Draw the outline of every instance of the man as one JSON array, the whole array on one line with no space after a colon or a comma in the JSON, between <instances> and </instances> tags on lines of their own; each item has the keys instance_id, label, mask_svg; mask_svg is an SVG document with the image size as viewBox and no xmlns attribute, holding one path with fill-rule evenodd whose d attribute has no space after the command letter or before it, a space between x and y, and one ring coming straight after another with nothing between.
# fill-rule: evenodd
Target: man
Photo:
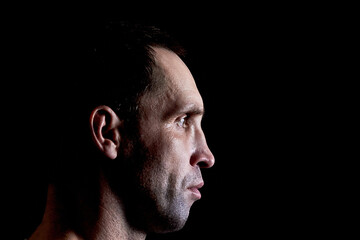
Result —
<instances>
[{"instance_id":1,"label":"man","mask_svg":"<svg viewBox=\"0 0 360 240\"><path fill-rule=\"evenodd\" d=\"M92 51L79 67L78 90L74 90L76 98L70 98L69 106L64 107L62 119L71 119L64 126L63 155L51 168L46 207L42 222L29 240L48 239L145 239L147 233L164 233L181 229L187 220L192 204L201 198L200 189L204 184L200 168L210 168L214 163L214 158L207 145L201 126L201 122L204 112L203 102L190 71L182 60L184 50L167 35L156 28L120 23L111 23L97 31L93 36L94 41L87 45Z\"/></svg>"}]
</instances>

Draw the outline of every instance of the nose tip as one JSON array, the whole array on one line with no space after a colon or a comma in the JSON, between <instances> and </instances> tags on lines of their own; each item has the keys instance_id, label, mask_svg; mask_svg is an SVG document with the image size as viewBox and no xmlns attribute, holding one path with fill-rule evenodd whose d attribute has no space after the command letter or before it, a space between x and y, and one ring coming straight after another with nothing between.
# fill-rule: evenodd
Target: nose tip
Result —
<instances>
[{"instance_id":1,"label":"nose tip","mask_svg":"<svg viewBox=\"0 0 360 240\"><path fill-rule=\"evenodd\" d=\"M215 158L211 151L210 150L209 148L209 156L207 158L206 162L206 166L203 167L207 168L211 168L215 163Z\"/></svg>"},{"instance_id":2,"label":"nose tip","mask_svg":"<svg viewBox=\"0 0 360 240\"><path fill-rule=\"evenodd\" d=\"M201 168L211 168L215 163L215 158L211 151L207 147L207 150L197 152L192 155L190 162L192 166L198 165Z\"/></svg>"},{"instance_id":3,"label":"nose tip","mask_svg":"<svg viewBox=\"0 0 360 240\"><path fill-rule=\"evenodd\" d=\"M196 132L194 144L194 150L195 150L191 157L190 162L191 165L194 166L198 165L201 168L210 168L214 165L215 161L215 158L208 146L206 140L205 135L201 128L200 129L200 130Z\"/></svg>"}]
</instances>

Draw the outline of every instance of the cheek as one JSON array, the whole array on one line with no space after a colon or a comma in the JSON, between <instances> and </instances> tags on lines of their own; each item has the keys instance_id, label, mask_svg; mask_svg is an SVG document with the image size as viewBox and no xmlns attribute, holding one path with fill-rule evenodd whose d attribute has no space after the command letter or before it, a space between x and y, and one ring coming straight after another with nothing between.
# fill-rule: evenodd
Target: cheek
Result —
<instances>
[{"instance_id":1,"label":"cheek","mask_svg":"<svg viewBox=\"0 0 360 240\"><path fill-rule=\"evenodd\" d=\"M167 163L169 164L169 168L175 168L179 170L186 166L186 165L190 163L191 149L191 141L184 135L175 132L167 132L169 133L165 134L162 150L166 155Z\"/></svg>"},{"instance_id":2,"label":"cheek","mask_svg":"<svg viewBox=\"0 0 360 240\"><path fill-rule=\"evenodd\" d=\"M148 119L148 121L144 121L141 127L141 141L146 148L151 159L151 163L146 164L153 170L155 177L161 174L169 177L170 173L176 175L180 178L186 174L187 169L190 164L190 160L192 148L191 141L191 137L186 134L186 132L175 128L174 124L162 125L152 119Z\"/></svg>"},{"instance_id":3,"label":"cheek","mask_svg":"<svg viewBox=\"0 0 360 240\"><path fill-rule=\"evenodd\" d=\"M175 165L181 158L183 162L184 160L190 158L191 150L191 138L183 132L176 130L172 127L165 126L167 127L152 129L148 128L145 134L141 136L144 143L153 156L158 156L159 158L164 160L164 164Z\"/></svg>"},{"instance_id":4,"label":"cheek","mask_svg":"<svg viewBox=\"0 0 360 240\"><path fill-rule=\"evenodd\" d=\"M163 179L161 180L170 184L174 184L174 182L179 182L186 174L190 165L191 147L188 141L184 138L176 136L170 132L166 131L160 131L152 135L152 142L148 141L147 147L151 157L151 163L149 163L153 171L153 177ZM177 181L173 180L177 178L179 179Z\"/></svg>"}]
</instances>

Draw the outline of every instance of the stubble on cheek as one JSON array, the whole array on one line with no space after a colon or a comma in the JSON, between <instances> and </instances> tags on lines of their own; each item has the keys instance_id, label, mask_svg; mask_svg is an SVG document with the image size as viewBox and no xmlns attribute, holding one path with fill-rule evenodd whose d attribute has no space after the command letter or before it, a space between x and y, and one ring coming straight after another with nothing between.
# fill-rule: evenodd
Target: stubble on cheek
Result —
<instances>
[{"instance_id":1,"label":"stubble on cheek","mask_svg":"<svg viewBox=\"0 0 360 240\"><path fill-rule=\"evenodd\" d=\"M189 211L185 199L185 187L187 183L187 178L183 178L178 166L174 163L174 159L169 156L164 155L160 155L148 157L147 160L151 161L144 165L141 180L143 189L156 205L157 210L160 215L167 215L172 217L170 218L182 218L187 217Z\"/></svg>"},{"instance_id":2,"label":"stubble on cheek","mask_svg":"<svg viewBox=\"0 0 360 240\"><path fill-rule=\"evenodd\" d=\"M170 205L174 205L172 203L180 202L178 201L182 198L182 194L183 182L179 178L178 174L174 173L170 173L168 177L165 191L166 191L165 197L167 201L168 201Z\"/></svg>"},{"instance_id":3,"label":"stubble on cheek","mask_svg":"<svg viewBox=\"0 0 360 240\"><path fill-rule=\"evenodd\" d=\"M146 158L141 172L140 179L142 191L150 198L156 210L156 215L165 222L177 229L183 226L186 221L189 214L190 206L186 199L185 189L188 183L184 177L183 170L183 161L186 161L185 150L182 146L184 144L174 131L174 124L160 124L158 119L150 119L143 121L141 139L142 145L146 150Z\"/></svg>"}]
</instances>

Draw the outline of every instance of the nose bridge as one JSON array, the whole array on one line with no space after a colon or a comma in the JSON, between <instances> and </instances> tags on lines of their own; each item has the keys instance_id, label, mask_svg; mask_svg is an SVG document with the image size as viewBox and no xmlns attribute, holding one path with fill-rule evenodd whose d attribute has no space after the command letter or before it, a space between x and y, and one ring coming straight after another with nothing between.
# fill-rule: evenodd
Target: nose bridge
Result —
<instances>
[{"instance_id":1,"label":"nose bridge","mask_svg":"<svg viewBox=\"0 0 360 240\"><path fill-rule=\"evenodd\" d=\"M209 168L213 166L215 162L215 159L212 153L207 144L206 138L204 133L201 127L199 127L195 132L195 139L194 143L195 151L193 158L193 162L192 165L198 165L201 167L205 168Z\"/></svg>"}]
</instances>

